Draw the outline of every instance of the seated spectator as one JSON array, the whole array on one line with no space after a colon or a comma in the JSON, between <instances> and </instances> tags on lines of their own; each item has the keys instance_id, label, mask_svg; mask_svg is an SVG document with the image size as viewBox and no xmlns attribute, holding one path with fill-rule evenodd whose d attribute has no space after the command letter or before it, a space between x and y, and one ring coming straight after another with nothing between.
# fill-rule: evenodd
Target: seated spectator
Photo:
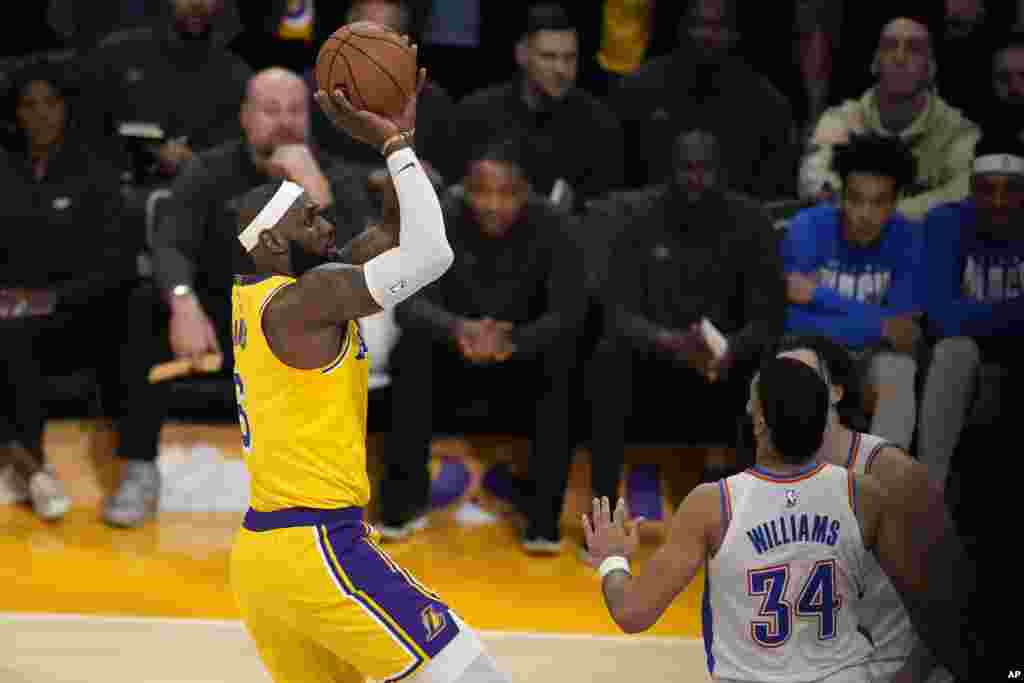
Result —
<instances>
[{"instance_id":1,"label":"seated spectator","mask_svg":"<svg viewBox=\"0 0 1024 683\"><path fill-rule=\"evenodd\" d=\"M1001 128L1007 126L1016 126L1018 135L1024 140L1024 28L1019 28L1001 36L995 43L991 65L992 69L991 96L987 99L991 103L980 122L986 130L990 126Z\"/></svg>"},{"instance_id":2,"label":"seated spectator","mask_svg":"<svg viewBox=\"0 0 1024 683\"><path fill-rule=\"evenodd\" d=\"M26 498L30 498L36 513L44 519L59 519L71 504L53 470L47 466L42 440L46 418L47 377L85 368L97 369L105 410L118 418L120 441L117 454L128 461L126 478L105 509L105 520L118 525L125 519L113 513L120 499L143 486L158 485L155 460L161 416L159 400L146 380L149 368L157 361L153 339L153 298L139 288L136 259L143 246L142 234L130 235L123 229L119 176L79 136L74 121L80 102L63 65L43 63L30 65L15 75L10 98L20 143L0 154L0 176L6 193L0 213L6 229L0 274L0 371L7 398L0 420L0 450L13 461Z\"/></svg>"},{"instance_id":3,"label":"seated spectator","mask_svg":"<svg viewBox=\"0 0 1024 683\"><path fill-rule=\"evenodd\" d=\"M627 186L636 187L664 182L671 172L671 147L665 143L685 130L704 129L714 134L721 143L724 181L730 189L762 199L773 199L795 193L793 179L798 152L791 106L784 96L761 75L733 54L740 37L737 28L739 2L732 0L688 0L687 9L679 25L679 46L673 54L652 60L623 80L610 97L625 131L627 158Z\"/></svg>"},{"instance_id":4,"label":"seated spectator","mask_svg":"<svg viewBox=\"0 0 1024 683\"><path fill-rule=\"evenodd\" d=\"M449 127L454 104L446 92L428 73L428 80L419 96L417 107L417 121L415 140L418 157L429 164L431 171L437 172L449 145L450 132ZM340 161L376 166L383 164L378 154L370 146L353 140L345 133L335 128L317 106L312 112L312 136L328 155ZM344 24L362 21L370 21L386 26L403 35L410 35L412 31L410 9L406 0L355 0L345 17Z\"/></svg>"},{"instance_id":5,"label":"seated spectator","mask_svg":"<svg viewBox=\"0 0 1024 683\"><path fill-rule=\"evenodd\" d=\"M668 183L647 196L647 204L629 211L610 247L609 274L602 288L606 331L589 364L587 391L591 408L592 487L595 496L617 498L629 425L649 424L681 443L707 447L703 479L711 482L727 474L738 421L744 413L749 383L761 347L783 332L784 290L776 236L766 215L752 202L722 189L720 152L715 137L701 130L679 135L673 144L674 174ZM715 357L693 328L705 317L727 337L730 351L722 358Z\"/></svg>"},{"instance_id":6,"label":"seated spectator","mask_svg":"<svg viewBox=\"0 0 1024 683\"><path fill-rule=\"evenodd\" d=\"M973 148L979 134L977 126L944 101L934 89L937 67L927 26L911 18L899 17L886 24L881 33L872 69L878 80L859 100L850 100L837 107L828 109L818 121L810 141L810 149L801 164L799 190L803 198L829 197L841 187L840 180L830 168L834 145L846 142L851 135L868 133L899 138L909 145L917 161L917 174L913 183L904 189L897 208L910 220L920 220L932 206L962 198L967 194Z\"/></svg>"},{"instance_id":7,"label":"seated spectator","mask_svg":"<svg viewBox=\"0 0 1024 683\"><path fill-rule=\"evenodd\" d=\"M873 418L869 431L907 450L916 428L915 359L923 341L920 318L924 308L919 289L921 227L908 222L896 209L899 191L914 179L914 158L899 139L874 136L857 137L836 149L833 156L834 170L843 183L839 204L824 204L802 211L791 221L782 246L787 282L787 329L796 334L824 334L848 346L863 363L867 411Z\"/></svg>"},{"instance_id":8,"label":"seated spectator","mask_svg":"<svg viewBox=\"0 0 1024 683\"><path fill-rule=\"evenodd\" d=\"M576 28L564 10L556 5L537 5L530 8L526 28L514 51L521 74L514 80L476 92L459 102L453 114L451 151L441 172L449 177L462 177L472 149L491 140L517 135L528 138L531 154L524 160L527 177L537 193L551 198L560 206L570 209L619 185L621 181L622 137L617 119L604 104L577 87L578 41Z\"/></svg>"},{"instance_id":9,"label":"seated spectator","mask_svg":"<svg viewBox=\"0 0 1024 683\"><path fill-rule=\"evenodd\" d=\"M938 341L924 387L919 453L921 460L931 467L937 484L947 485L951 459L975 398L982 402L998 393L999 386L982 386L977 379L981 364L998 366L1007 376L1001 385L1010 388L1021 371L1020 342L1024 327L1024 240L1018 229L1024 213L1024 144L1013 129L1002 131L987 131L978 146L973 174L971 196L961 202L939 207L929 214L926 224L925 272L928 297L927 315ZM1010 417L1008 402L986 407L1005 418Z\"/></svg>"},{"instance_id":10,"label":"seated spectator","mask_svg":"<svg viewBox=\"0 0 1024 683\"><path fill-rule=\"evenodd\" d=\"M224 46L241 30L234 0L166 0L163 15L147 26L117 32L108 36L84 58L84 67L95 80L92 100L102 108L107 130L118 138L124 148L125 170L133 171L135 183L146 184L175 176L183 165L198 152L213 147L237 136L239 132L237 113L252 71L243 61ZM150 131L142 130L138 124L144 124Z\"/></svg>"},{"instance_id":11,"label":"seated spectator","mask_svg":"<svg viewBox=\"0 0 1024 683\"><path fill-rule=\"evenodd\" d=\"M391 355L392 415L401 417L401 428L388 434L380 492L382 537L397 541L423 526L429 498L428 462L434 411L467 398L509 399L513 410L502 414L506 421L524 417L532 426L533 447L529 461L529 494L520 503L527 522L522 544L528 552L557 553L560 548L559 524L570 464L569 377L573 362L575 336L583 315L582 268L578 248L566 237L564 218L540 198L533 196L521 166L523 141L494 142L473 155L462 195L450 195L445 202L447 228L456 263L437 283L396 308L396 320L403 332Z\"/></svg>"}]
</instances>

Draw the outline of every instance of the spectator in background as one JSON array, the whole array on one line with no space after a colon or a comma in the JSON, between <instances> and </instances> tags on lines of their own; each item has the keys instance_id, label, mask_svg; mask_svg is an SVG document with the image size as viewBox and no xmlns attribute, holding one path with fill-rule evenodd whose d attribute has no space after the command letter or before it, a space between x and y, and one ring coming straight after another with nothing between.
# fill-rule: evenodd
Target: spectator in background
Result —
<instances>
[{"instance_id":1,"label":"spectator in background","mask_svg":"<svg viewBox=\"0 0 1024 683\"><path fill-rule=\"evenodd\" d=\"M606 329L588 369L588 393L592 409L591 440L594 496L617 499L630 415L668 431L687 444L707 446L704 479L713 482L727 473L738 420L744 413L749 379L762 345L781 335L784 318L784 290L776 235L766 215L753 203L722 188L720 151L715 136L702 130L682 134L672 143L674 173L668 183L647 199L648 204L632 212L611 243L609 273L603 288ZM712 355L693 327L706 317L729 339L729 353L720 359Z\"/></svg>"},{"instance_id":2,"label":"spectator in background","mask_svg":"<svg viewBox=\"0 0 1024 683\"><path fill-rule=\"evenodd\" d=\"M1020 344L1024 326L1024 239L1019 227L1024 213L1024 146L1015 129L990 129L979 143L973 171L971 196L963 201L937 208L929 214L926 224L925 272L928 300L927 315L938 341L924 387L919 452L920 459L931 468L936 483L946 487L952 456L975 398L990 405L999 387L977 382L980 365L998 366L1008 375L1000 385L1011 388L1021 372ZM1009 401L983 407L1008 418Z\"/></svg>"},{"instance_id":3,"label":"spectator in background","mask_svg":"<svg viewBox=\"0 0 1024 683\"><path fill-rule=\"evenodd\" d=\"M616 118L604 104L577 87L578 47L576 28L565 11L559 5L543 4L529 8L527 26L514 51L521 74L514 80L476 92L457 104L453 114L451 154L442 171L448 178L462 177L471 149L488 141L512 135L527 137L531 154L524 161L526 174L534 190L568 209L580 206L586 200L600 195L621 184L622 134Z\"/></svg>"},{"instance_id":4,"label":"spectator in background","mask_svg":"<svg viewBox=\"0 0 1024 683\"><path fill-rule=\"evenodd\" d=\"M135 171L135 183L171 178L197 153L232 139L240 133L237 114L252 70L224 46L241 30L234 0L165 0L164 13L149 26L113 33L84 58L84 68L94 77L96 90L89 99L102 109L108 134L118 137L124 148L125 170ZM145 124L147 130L124 124Z\"/></svg>"},{"instance_id":5,"label":"spectator in background","mask_svg":"<svg viewBox=\"0 0 1024 683\"><path fill-rule=\"evenodd\" d=\"M452 115L453 101L433 78L429 78L420 94L417 107L417 122L415 141L418 157L429 164L430 169L435 175L450 143L450 120ZM369 167L380 166L382 162L378 153L368 145L354 140L331 124L318 106L312 109L312 136L328 155L340 161L363 164ZM402 35L413 35L412 16L408 2L404 0L355 0L340 25L362 21L371 21L388 27Z\"/></svg>"},{"instance_id":6,"label":"spectator in background","mask_svg":"<svg viewBox=\"0 0 1024 683\"><path fill-rule=\"evenodd\" d=\"M732 52L740 38L737 28L738 3L734 0L688 0L687 10L679 24L679 46L673 54L650 61L625 79L610 97L625 131L627 155L627 185L631 187L662 183L671 172L672 149L668 143L682 131L700 128L712 132L721 143L724 180L729 188L764 200L792 195L797 151L792 110L782 93Z\"/></svg>"},{"instance_id":7,"label":"spectator in background","mask_svg":"<svg viewBox=\"0 0 1024 683\"><path fill-rule=\"evenodd\" d=\"M840 179L830 170L834 145L846 142L851 135L869 133L900 138L910 147L917 162L917 175L914 183L904 189L898 208L905 217L920 221L929 209L941 203L957 200L967 195L973 149L979 134L977 126L945 102L934 89L937 68L929 31L924 21L908 17L898 17L887 23L881 33L872 69L878 82L858 100L851 100L826 111L817 123L800 170L800 193L803 198L828 197L841 188Z\"/></svg>"},{"instance_id":8,"label":"spectator in background","mask_svg":"<svg viewBox=\"0 0 1024 683\"><path fill-rule=\"evenodd\" d=\"M866 413L874 416L869 431L907 450L911 442L917 422L915 385L917 356L923 338L920 317L925 305L920 296L921 227L910 223L896 210L899 193L915 177L914 158L899 139L874 136L854 137L848 144L836 147L833 157L834 170L843 183L838 205L823 204L799 213L789 224L782 246L787 282L789 332L826 335L846 344L862 361L867 402Z\"/></svg>"},{"instance_id":9,"label":"spectator in background","mask_svg":"<svg viewBox=\"0 0 1024 683\"><path fill-rule=\"evenodd\" d=\"M259 72L250 81L240 114L244 136L196 155L175 179L169 198L159 211L153 241L154 276L170 311L169 330L170 351L177 357L194 357L207 352L221 352L225 355L223 374L229 378L234 365L230 356L231 283L241 252L236 236L238 201L250 189L283 177L299 184L332 217L340 244L362 231L372 210L363 172L343 164L326 165L323 156L309 141L309 91L301 76L278 67Z\"/></svg>"},{"instance_id":10,"label":"spectator in background","mask_svg":"<svg viewBox=\"0 0 1024 683\"><path fill-rule=\"evenodd\" d=\"M560 548L559 523L570 463L569 386L577 329L582 321L584 304L582 264L578 248L566 236L564 218L532 193L521 164L524 140L492 142L472 155L463 195L450 195L445 202L449 238L455 253L455 265L433 286L396 308L396 319L403 332L391 356L393 415L402 416L401 429L391 431L385 446L383 476L380 484L381 534L386 540L397 540L424 526L429 497L428 463L434 406L445 406L466 398L505 399L512 410L502 414L513 419L526 410L532 431L528 494L519 503L527 521L522 543L528 552L557 553Z\"/></svg>"},{"instance_id":11,"label":"spectator in background","mask_svg":"<svg viewBox=\"0 0 1024 683\"><path fill-rule=\"evenodd\" d=\"M137 257L143 246L142 235L129 235L123 229L119 175L91 148L74 123L80 104L74 84L66 80L66 64L33 63L14 75L8 104L13 110L18 132L17 144L0 154L0 177L6 192L0 211L6 233L0 251L0 364L5 396L0 449L13 459L27 498L42 519L60 518L71 504L53 470L46 466L42 440L47 415L44 406L48 377L83 368L96 368L102 388L104 408L119 419L119 456L128 460L125 480L103 511L107 523L124 524L120 503L143 479L149 482L157 473L139 470L138 463L154 461L162 416L158 397L147 382L148 369L155 363L153 298L138 288Z\"/></svg>"},{"instance_id":12,"label":"spectator in background","mask_svg":"<svg viewBox=\"0 0 1024 683\"><path fill-rule=\"evenodd\" d=\"M986 131L991 127L999 129L1015 127L1017 135L1024 139L1024 28L1019 28L1001 35L993 44L991 93L986 100L991 104L980 121Z\"/></svg>"}]
</instances>

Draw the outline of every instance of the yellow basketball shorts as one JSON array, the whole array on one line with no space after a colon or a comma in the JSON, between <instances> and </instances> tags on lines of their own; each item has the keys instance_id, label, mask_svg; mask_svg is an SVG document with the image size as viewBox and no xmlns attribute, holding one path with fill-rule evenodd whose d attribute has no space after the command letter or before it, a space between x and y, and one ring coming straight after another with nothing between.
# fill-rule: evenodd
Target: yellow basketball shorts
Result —
<instances>
[{"instance_id":1,"label":"yellow basketball shorts","mask_svg":"<svg viewBox=\"0 0 1024 683\"><path fill-rule=\"evenodd\" d=\"M364 521L362 508L327 510L292 508L270 512L248 511L231 552L230 581L242 617L264 663L277 683L361 680L361 676L378 681L400 681L416 673L459 633L460 626L442 600L394 561L378 546L379 535Z\"/></svg>"}]
</instances>

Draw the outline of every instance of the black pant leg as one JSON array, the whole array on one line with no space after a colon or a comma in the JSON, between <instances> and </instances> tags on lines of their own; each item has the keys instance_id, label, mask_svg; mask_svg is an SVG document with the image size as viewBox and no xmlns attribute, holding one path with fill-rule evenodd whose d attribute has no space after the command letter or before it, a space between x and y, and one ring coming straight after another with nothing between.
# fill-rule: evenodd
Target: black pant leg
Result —
<instances>
[{"instance_id":1,"label":"black pant leg","mask_svg":"<svg viewBox=\"0 0 1024 683\"><path fill-rule=\"evenodd\" d=\"M606 337L598 345L589 363L586 392L591 406L591 453L592 491L596 497L607 496L611 501L616 498L623 469L626 425L632 404L634 361L633 351L622 342Z\"/></svg>"},{"instance_id":2,"label":"black pant leg","mask_svg":"<svg viewBox=\"0 0 1024 683\"><path fill-rule=\"evenodd\" d=\"M105 411L117 420L120 442L118 455L129 460L156 461L160 431L168 412L170 386L165 382L150 384L147 376L152 366L169 358L165 325L160 323L164 310L157 291L148 284L125 293L117 304L106 302L89 313L89 320L106 318L101 327L115 332L97 346L99 377Z\"/></svg>"},{"instance_id":3,"label":"black pant leg","mask_svg":"<svg viewBox=\"0 0 1024 683\"><path fill-rule=\"evenodd\" d=\"M391 375L392 427L385 439L379 495L382 523L389 525L398 525L423 512L429 503L430 478L428 470L433 421L434 342L429 336L414 330L404 330L390 357Z\"/></svg>"},{"instance_id":4,"label":"black pant leg","mask_svg":"<svg viewBox=\"0 0 1024 683\"><path fill-rule=\"evenodd\" d=\"M572 457L570 407L571 349L558 347L545 352L543 356L533 361L534 373L524 373L524 377L537 377L537 387L534 402L534 418L529 465L533 496L528 512L529 532L557 539L561 514L565 497Z\"/></svg>"}]
</instances>

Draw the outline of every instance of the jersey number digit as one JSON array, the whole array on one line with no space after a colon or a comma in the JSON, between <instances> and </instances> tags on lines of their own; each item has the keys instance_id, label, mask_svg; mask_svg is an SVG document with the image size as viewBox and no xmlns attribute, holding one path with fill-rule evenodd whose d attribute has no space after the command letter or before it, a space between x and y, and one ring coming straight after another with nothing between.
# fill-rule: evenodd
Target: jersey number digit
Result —
<instances>
[{"instance_id":1,"label":"jersey number digit","mask_svg":"<svg viewBox=\"0 0 1024 683\"><path fill-rule=\"evenodd\" d=\"M789 565L782 565L748 572L748 595L762 597L762 604L758 615L770 618L766 620L755 620L751 622L751 633L754 641L765 647L774 648L787 643L791 633L791 607L784 599L789 577Z\"/></svg>"},{"instance_id":2,"label":"jersey number digit","mask_svg":"<svg viewBox=\"0 0 1024 683\"><path fill-rule=\"evenodd\" d=\"M244 385L240 374L236 370L233 375L236 393L236 402L237 402L243 449L246 453L250 452L252 443L252 436L249 421L244 408L244 397L245 399Z\"/></svg>"},{"instance_id":3,"label":"jersey number digit","mask_svg":"<svg viewBox=\"0 0 1024 683\"><path fill-rule=\"evenodd\" d=\"M764 647L775 648L787 643L792 631L792 607L784 598L789 580L790 570L788 565L781 565L748 572L748 595L763 598L758 615L769 619L751 621L751 635L755 642ZM836 589L835 578L836 569L834 559L816 563L807 578L797 600L795 615L801 618L817 618L820 640L829 640L835 637L837 630L837 611L841 608L842 600Z\"/></svg>"},{"instance_id":4,"label":"jersey number digit","mask_svg":"<svg viewBox=\"0 0 1024 683\"><path fill-rule=\"evenodd\" d=\"M801 592L797 605L796 614L801 617L818 619L820 640L829 640L835 637L837 630L837 617L836 613L841 607L842 601L836 590L835 577L836 569L834 559L816 563Z\"/></svg>"}]
</instances>

